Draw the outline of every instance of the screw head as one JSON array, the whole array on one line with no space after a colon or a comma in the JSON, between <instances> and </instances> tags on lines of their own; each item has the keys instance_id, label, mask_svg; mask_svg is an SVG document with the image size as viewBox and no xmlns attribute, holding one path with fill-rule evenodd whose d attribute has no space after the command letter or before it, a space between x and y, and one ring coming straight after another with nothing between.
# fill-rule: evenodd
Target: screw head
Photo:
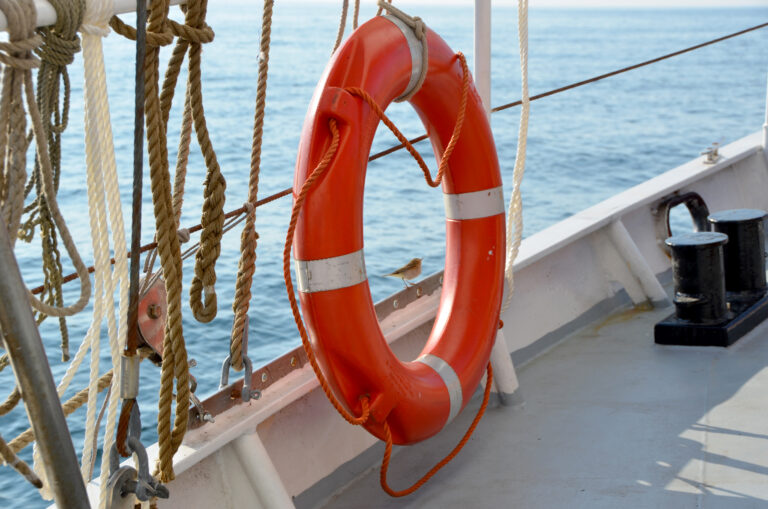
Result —
<instances>
[{"instance_id":1,"label":"screw head","mask_svg":"<svg viewBox=\"0 0 768 509\"><path fill-rule=\"evenodd\" d=\"M268 378L268 376L266 372L263 372L261 376L261 380L262 382L266 382Z\"/></svg>"},{"instance_id":2,"label":"screw head","mask_svg":"<svg viewBox=\"0 0 768 509\"><path fill-rule=\"evenodd\" d=\"M399 306L399 302L396 298L393 302L393 308L397 309Z\"/></svg>"},{"instance_id":3,"label":"screw head","mask_svg":"<svg viewBox=\"0 0 768 509\"><path fill-rule=\"evenodd\" d=\"M295 356L292 356L290 359L290 366L292 367L296 367L297 363L298 364L297 360Z\"/></svg>"},{"instance_id":4,"label":"screw head","mask_svg":"<svg viewBox=\"0 0 768 509\"><path fill-rule=\"evenodd\" d=\"M147 315L152 319L156 319L160 318L161 310L160 311L160 306L157 304L150 304L147 309Z\"/></svg>"}]
</instances>

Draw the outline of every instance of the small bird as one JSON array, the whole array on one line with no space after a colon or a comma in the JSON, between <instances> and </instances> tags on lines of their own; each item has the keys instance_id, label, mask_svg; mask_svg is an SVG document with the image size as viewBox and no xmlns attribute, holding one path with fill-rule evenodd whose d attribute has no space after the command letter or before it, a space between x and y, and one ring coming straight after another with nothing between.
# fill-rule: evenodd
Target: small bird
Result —
<instances>
[{"instance_id":1,"label":"small bird","mask_svg":"<svg viewBox=\"0 0 768 509\"><path fill-rule=\"evenodd\" d=\"M390 273L384 275L381 277L393 277L402 279L407 289L408 285L409 287L408 281L417 277L421 274L422 266L422 258L414 258L402 267L401 267Z\"/></svg>"}]
</instances>

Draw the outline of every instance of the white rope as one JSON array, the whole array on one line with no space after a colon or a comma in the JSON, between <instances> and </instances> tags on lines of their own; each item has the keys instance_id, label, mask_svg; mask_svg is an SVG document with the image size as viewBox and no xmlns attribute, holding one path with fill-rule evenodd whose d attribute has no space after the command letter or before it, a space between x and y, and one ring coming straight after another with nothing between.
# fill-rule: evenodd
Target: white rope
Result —
<instances>
[{"instance_id":1,"label":"white rope","mask_svg":"<svg viewBox=\"0 0 768 509\"><path fill-rule=\"evenodd\" d=\"M86 156L94 158L94 168L99 171L103 184L101 199L105 197L109 208L109 216L114 245L114 253L127 253L124 224L121 205L107 93L102 42L101 38L109 34L108 22L114 10L113 0L87 0L82 32L82 41L85 72ZM112 364L114 374L109 398L100 479L100 485L105 488L109 471L109 452L114 441L120 395L120 353L125 344L127 329L128 295L129 287L127 257L118 255L105 295L107 302L107 318ZM119 282L119 315L117 325L114 314L114 292L116 282ZM106 507L106 491L102 489L98 507ZM84 474L86 459L94 456L86 456L84 451ZM92 433L97 434L99 430L94 427ZM86 431L86 441L90 437Z\"/></svg>"},{"instance_id":2,"label":"white rope","mask_svg":"<svg viewBox=\"0 0 768 509\"><path fill-rule=\"evenodd\" d=\"M505 278L507 282L507 293L502 309L505 310L509 307L514 288L514 282L513 265L518 253L522 238L523 224L523 208L520 189L525 168L527 137L530 107L528 84L528 0L518 0L518 32L520 48L520 56L522 91L522 107L519 128L517 149L513 177L513 185L508 214L506 235L507 241L507 253L505 267Z\"/></svg>"}]
</instances>

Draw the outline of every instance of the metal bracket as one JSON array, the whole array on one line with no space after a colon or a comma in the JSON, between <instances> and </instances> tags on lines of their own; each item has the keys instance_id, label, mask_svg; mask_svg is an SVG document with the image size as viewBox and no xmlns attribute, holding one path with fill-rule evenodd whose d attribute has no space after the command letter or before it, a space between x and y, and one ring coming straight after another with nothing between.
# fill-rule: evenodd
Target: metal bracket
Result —
<instances>
[{"instance_id":1,"label":"metal bracket","mask_svg":"<svg viewBox=\"0 0 768 509\"><path fill-rule=\"evenodd\" d=\"M249 317L246 314L242 339L242 352L244 371L243 385L241 392L241 397L243 402L247 402L253 399L260 399L261 395L261 391L251 389L252 377L252 364L247 354ZM229 385L229 370L231 366L231 353L225 359L222 365L222 371L219 389L222 389Z\"/></svg>"},{"instance_id":2,"label":"metal bracket","mask_svg":"<svg viewBox=\"0 0 768 509\"><path fill-rule=\"evenodd\" d=\"M715 142L709 147L700 153L701 155L705 156L703 160L704 164L714 164L722 158L718 152L719 150L719 143Z\"/></svg>"},{"instance_id":3,"label":"metal bracket","mask_svg":"<svg viewBox=\"0 0 768 509\"><path fill-rule=\"evenodd\" d=\"M126 466L120 467L117 445L113 444L109 454L110 474L107 484L109 508L117 507L121 500L132 492L139 501L147 501L154 497L168 499L170 494L168 488L155 479L149 472L148 454L139 439L130 435L127 440L127 448L136 455L138 466L138 471L132 467Z\"/></svg>"}]
</instances>

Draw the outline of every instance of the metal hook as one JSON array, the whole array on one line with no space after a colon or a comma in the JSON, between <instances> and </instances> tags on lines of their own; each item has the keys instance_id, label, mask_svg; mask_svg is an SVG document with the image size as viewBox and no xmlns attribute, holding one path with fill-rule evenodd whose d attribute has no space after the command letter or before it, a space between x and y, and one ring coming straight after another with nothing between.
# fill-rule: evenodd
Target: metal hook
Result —
<instances>
[{"instance_id":1,"label":"metal hook","mask_svg":"<svg viewBox=\"0 0 768 509\"><path fill-rule=\"evenodd\" d=\"M252 377L252 364L247 354L249 317L246 315L244 323L244 328L242 338L242 360L244 368L244 372L243 385L241 393L241 397L244 402L248 402L252 399L259 399L261 396L261 391L251 389ZM222 389L229 385L229 370L231 366L231 354L225 358L222 367L222 371L219 389Z\"/></svg>"}]
</instances>

